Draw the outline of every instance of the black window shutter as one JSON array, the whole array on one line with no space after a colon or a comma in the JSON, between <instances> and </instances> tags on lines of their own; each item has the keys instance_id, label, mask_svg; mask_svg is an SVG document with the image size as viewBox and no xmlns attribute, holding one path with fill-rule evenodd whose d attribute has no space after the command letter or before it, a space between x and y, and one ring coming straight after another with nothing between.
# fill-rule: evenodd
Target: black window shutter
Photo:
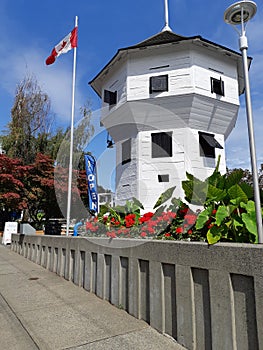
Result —
<instances>
[{"instance_id":1,"label":"black window shutter","mask_svg":"<svg viewBox=\"0 0 263 350\"><path fill-rule=\"evenodd\" d=\"M108 90L104 90L104 102L108 103L109 105L113 105L117 103L117 91L113 92Z\"/></svg>"},{"instance_id":2,"label":"black window shutter","mask_svg":"<svg viewBox=\"0 0 263 350\"><path fill-rule=\"evenodd\" d=\"M211 77L211 92L219 95L224 96L224 83L222 79L220 78L221 79L216 79Z\"/></svg>"},{"instance_id":3,"label":"black window shutter","mask_svg":"<svg viewBox=\"0 0 263 350\"><path fill-rule=\"evenodd\" d=\"M164 175L158 174L158 182L169 182L169 174L162 174Z\"/></svg>"},{"instance_id":4,"label":"black window shutter","mask_svg":"<svg viewBox=\"0 0 263 350\"><path fill-rule=\"evenodd\" d=\"M172 157L172 132L163 132L159 133L153 133L151 134L152 140L152 158L167 157Z\"/></svg>"},{"instance_id":5,"label":"black window shutter","mask_svg":"<svg viewBox=\"0 0 263 350\"><path fill-rule=\"evenodd\" d=\"M157 92L168 91L168 75L162 75L160 76L156 76L150 77L150 93Z\"/></svg>"},{"instance_id":6,"label":"black window shutter","mask_svg":"<svg viewBox=\"0 0 263 350\"><path fill-rule=\"evenodd\" d=\"M122 165L123 165L131 161L131 139L129 139L125 141L122 144Z\"/></svg>"},{"instance_id":7,"label":"black window shutter","mask_svg":"<svg viewBox=\"0 0 263 350\"><path fill-rule=\"evenodd\" d=\"M223 148L214 137L214 134L205 133L203 132L199 132L199 137L200 151L200 155L206 157L211 158L215 158L215 148L223 149Z\"/></svg>"}]
</instances>

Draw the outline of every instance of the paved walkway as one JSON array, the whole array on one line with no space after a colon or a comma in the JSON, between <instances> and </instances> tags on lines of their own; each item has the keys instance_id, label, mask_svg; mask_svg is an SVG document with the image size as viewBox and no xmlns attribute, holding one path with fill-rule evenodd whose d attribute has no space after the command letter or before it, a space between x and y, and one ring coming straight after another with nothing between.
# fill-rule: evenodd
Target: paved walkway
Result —
<instances>
[{"instance_id":1,"label":"paved walkway","mask_svg":"<svg viewBox=\"0 0 263 350\"><path fill-rule=\"evenodd\" d=\"M119 309L80 288L36 264L13 252L9 248L0 244L0 350L67 349L90 350L126 350L183 350L184 348L169 338L160 334L143 321L138 320Z\"/></svg>"}]
</instances>

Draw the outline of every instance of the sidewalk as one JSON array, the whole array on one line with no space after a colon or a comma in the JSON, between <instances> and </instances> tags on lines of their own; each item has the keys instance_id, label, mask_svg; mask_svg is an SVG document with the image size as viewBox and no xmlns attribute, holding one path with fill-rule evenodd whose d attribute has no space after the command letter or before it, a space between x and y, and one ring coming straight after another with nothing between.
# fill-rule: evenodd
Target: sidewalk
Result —
<instances>
[{"instance_id":1,"label":"sidewalk","mask_svg":"<svg viewBox=\"0 0 263 350\"><path fill-rule=\"evenodd\" d=\"M129 315L124 311L119 309L80 288L36 264L13 252L9 248L0 244L0 350L29 350L38 349L45 350L52 349L56 350L63 349L94 350L141 350L185 350L181 346L171 339L158 333L146 323Z\"/></svg>"}]
</instances>

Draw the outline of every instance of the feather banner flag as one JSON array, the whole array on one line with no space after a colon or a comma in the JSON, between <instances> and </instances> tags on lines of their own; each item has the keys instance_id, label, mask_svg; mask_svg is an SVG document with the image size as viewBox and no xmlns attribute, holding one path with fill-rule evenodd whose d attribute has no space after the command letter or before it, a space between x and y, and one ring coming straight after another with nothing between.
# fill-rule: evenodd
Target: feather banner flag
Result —
<instances>
[{"instance_id":1,"label":"feather banner flag","mask_svg":"<svg viewBox=\"0 0 263 350\"><path fill-rule=\"evenodd\" d=\"M73 48L77 47L78 31L78 27L76 26L69 34L54 47L52 51L50 56L46 59L46 64L49 65L54 63L57 57L59 57L61 54L66 53Z\"/></svg>"},{"instance_id":2,"label":"feather banner flag","mask_svg":"<svg viewBox=\"0 0 263 350\"><path fill-rule=\"evenodd\" d=\"M97 213L98 211L98 202L97 185L96 166L96 162L95 158L91 155L89 154L85 154L84 156L85 160L85 164L87 180L88 184L88 195L89 209L91 213Z\"/></svg>"}]
</instances>

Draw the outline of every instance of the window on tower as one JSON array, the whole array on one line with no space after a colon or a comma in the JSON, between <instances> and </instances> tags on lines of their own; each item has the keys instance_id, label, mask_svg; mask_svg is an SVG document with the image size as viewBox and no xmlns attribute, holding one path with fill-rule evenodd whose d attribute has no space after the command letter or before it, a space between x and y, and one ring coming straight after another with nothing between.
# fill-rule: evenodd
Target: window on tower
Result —
<instances>
[{"instance_id":1,"label":"window on tower","mask_svg":"<svg viewBox=\"0 0 263 350\"><path fill-rule=\"evenodd\" d=\"M151 134L152 144L152 158L171 157L172 157L172 132L162 132L158 133L153 133Z\"/></svg>"},{"instance_id":2,"label":"window on tower","mask_svg":"<svg viewBox=\"0 0 263 350\"><path fill-rule=\"evenodd\" d=\"M154 76L150 77L150 93L160 92L167 91L168 91L168 75L162 75L158 76Z\"/></svg>"},{"instance_id":3,"label":"window on tower","mask_svg":"<svg viewBox=\"0 0 263 350\"><path fill-rule=\"evenodd\" d=\"M158 177L158 182L169 182L169 174L165 174L163 175L159 174Z\"/></svg>"},{"instance_id":4,"label":"window on tower","mask_svg":"<svg viewBox=\"0 0 263 350\"><path fill-rule=\"evenodd\" d=\"M129 140L124 141L121 146L122 146L122 165L126 164L127 163L131 162L131 139L127 139Z\"/></svg>"},{"instance_id":5,"label":"window on tower","mask_svg":"<svg viewBox=\"0 0 263 350\"><path fill-rule=\"evenodd\" d=\"M216 79L212 77L210 78L211 82L211 93L214 93L219 95L224 96L224 83L220 77L220 79Z\"/></svg>"},{"instance_id":6,"label":"window on tower","mask_svg":"<svg viewBox=\"0 0 263 350\"><path fill-rule=\"evenodd\" d=\"M211 158L215 158L215 148L223 149L223 148L214 137L216 135L212 134L203 132L199 132L199 138L200 152L200 156Z\"/></svg>"},{"instance_id":7,"label":"window on tower","mask_svg":"<svg viewBox=\"0 0 263 350\"><path fill-rule=\"evenodd\" d=\"M104 90L104 102L108 103L109 105L113 105L117 103L117 91L113 92L108 90Z\"/></svg>"}]
</instances>

